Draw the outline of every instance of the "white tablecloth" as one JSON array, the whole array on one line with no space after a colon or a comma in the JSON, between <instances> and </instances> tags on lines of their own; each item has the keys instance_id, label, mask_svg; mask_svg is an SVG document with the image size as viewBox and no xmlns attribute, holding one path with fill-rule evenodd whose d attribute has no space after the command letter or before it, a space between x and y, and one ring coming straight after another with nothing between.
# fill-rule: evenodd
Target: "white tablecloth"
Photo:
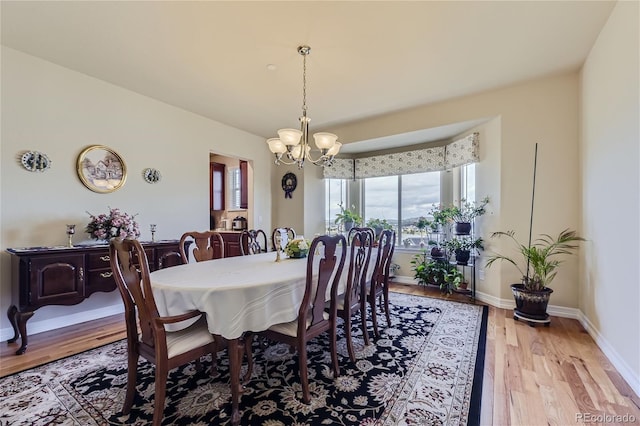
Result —
<instances>
[{"instance_id":1,"label":"white tablecloth","mask_svg":"<svg viewBox=\"0 0 640 426\"><path fill-rule=\"evenodd\" d=\"M244 331L262 331L274 324L291 321L296 318L304 293L307 259L288 259L284 255L281 262L275 263L275 251L261 254L220 259L176 266L151 272L151 283L159 314L163 316L180 314L186 311L196 309L206 313L209 331L229 339L239 338Z\"/></svg>"},{"instance_id":2,"label":"white tablecloth","mask_svg":"<svg viewBox=\"0 0 640 426\"><path fill-rule=\"evenodd\" d=\"M260 253L262 254L226 258L175 266L155 271L150 274L152 289L160 316L178 315L190 310L196 309L205 313L210 332L231 339L239 338L245 331L260 332L273 325L296 320L305 289L307 258L297 259L289 259L283 253L281 262L275 262L276 252ZM338 289L339 293L345 289L349 265L349 254L347 256ZM369 279L373 273L377 249L373 249L367 273ZM316 256L315 260L319 262L320 256ZM329 288L326 300L330 298Z\"/></svg>"}]
</instances>

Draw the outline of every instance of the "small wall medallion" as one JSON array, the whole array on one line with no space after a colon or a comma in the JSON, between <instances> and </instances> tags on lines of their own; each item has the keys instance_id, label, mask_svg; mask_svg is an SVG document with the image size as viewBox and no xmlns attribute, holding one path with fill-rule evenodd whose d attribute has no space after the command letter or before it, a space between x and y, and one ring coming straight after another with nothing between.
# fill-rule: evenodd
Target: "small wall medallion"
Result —
<instances>
[{"instance_id":1,"label":"small wall medallion","mask_svg":"<svg viewBox=\"0 0 640 426\"><path fill-rule=\"evenodd\" d=\"M146 182L151 184L158 183L161 179L161 174L157 169L151 168L147 168L143 170L143 177Z\"/></svg>"},{"instance_id":2,"label":"small wall medallion","mask_svg":"<svg viewBox=\"0 0 640 426\"><path fill-rule=\"evenodd\" d=\"M51 164L51 161L46 154L40 152L34 151L28 151L23 153L20 159L23 167L27 170L33 172L43 172L50 168Z\"/></svg>"}]
</instances>

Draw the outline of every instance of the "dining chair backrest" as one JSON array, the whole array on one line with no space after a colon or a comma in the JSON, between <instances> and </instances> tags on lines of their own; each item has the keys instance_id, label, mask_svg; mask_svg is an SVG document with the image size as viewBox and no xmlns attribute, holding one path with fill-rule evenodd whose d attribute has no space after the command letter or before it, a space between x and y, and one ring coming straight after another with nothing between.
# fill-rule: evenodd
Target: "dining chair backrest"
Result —
<instances>
[{"instance_id":1,"label":"dining chair backrest","mask_svg":"<svg viewBox=\"0 0 640 426\"><path fill-rule=\"evenodd\" d=\"M389 274L390 270L391 259L393 255L395 247L395 231L391 230L383 230L380 235L378 242L378 249L376 257L375 268L373 272L371 287L379 292L380 287L388 285Z\"/></svg>"},{"instance_id":2,"label":"dining chair backrest","mask_svg":"<svg viewBox=\"0 0 640 426\"><path fill-rule=\"evenodd\" d=\"M344 304L346 310L356 303L360 303L360 295L366 291L367 273L373 249L374 238L372 232L369 232L370 228L365 228L359 231L349 232L349 236L353 238L349 247L349 267L347 277L345 292L345 300Z\"/></svg>"},{"instance_id":3,"label":"dining chair backrest","mask_svg":"<svg viewBox=\"0 0 640 426\"><path fill-rule=\"evenodd\" d=\"M364 228L358 231L349 232L349 237L352 239L351 244L348 248L349 253L348 270L346 277L346 286L344 292L339 295L337 303L337 316L343 319L345 338L350 359L355 363L356 359L351 332L351 316L358 312L360 313L362 331L365 342L365 346L369 344L366 322L366 297L367 273L372 255L374 240L373 234L369 228Z\"/></svg>"},{"instance_id":4,"label":"dining chair backrest","mask_svg":"<svg viewBox=\"0 0 640 426\"><path fill-rule=\"evenodd\" d=\"M197 262L210 260L224 257L224 242L222 237L218 232L212 231L207 231L201 232L195 231L191 231L183 234L180 240L179 247L183 263L188 263L189 258L186 252L185 243L188 240L193 240L194 244L193 243L192 257Z\"/></svg>"},{"instance_id":5,"label":"dining chair backrest","mask_svg":"<svg viewBox=\"0 0 640 426\"><path fill-rule=\"evenodd\" d=\"M123 239L113 239L110 244L110 261L115 280L125 306L125 320L128 339L130 343L138 340L138 329L136 323L136 312L138 318L142 343L151 348L155 347L154 335L158 333L160 338L164 339L164 328L159 328L154 330L153 319L159 316L151 288L147 256L141 244L137 240Z\"/></svg>"},{"instance_id":6,"label":"dining chair backrest","mask_svg":"<svg viewBox=\"0 0 640 426\"><path fill-rule=\"evenodd\" d=\"M355 233L360 232L365 232L370 233L372 238L372 242L374 242L376 237L375 232L372 228L368 227L353 227L349 230L347 240L348 244L353 244L354 236Z\"/></svg>"},{"instance_id":7,"label":"dining chair backrest","mask_svg":"<svg viewBox=\"0 0 640 426\"><path fill-rule=\"evenodd\" d=\"M277 244L278 238L280 243L280 249L284 250L288 242L296 238L297 235L294 229L289 227L281 227L273 229L271 237L272 247L275 252Z\"/></svg>"},{"instance_id":8,"label":"dining chair backrest","mask_svg":"<svg viewBox=\"0 0 640 426\"><path fill-rule=\"evenodd\" d=\"M331 236L325 235L314 238L310 248L307 263L305 291L298 315L298 336L311 331L316 325L327 321L324 315L327 290L330 290L331 309L330 317L335 317L335 305L333 301L337 298L338 286L344 266L347 253L346 238L342 235ZM337 250L340 244L342 249ZM319 261L315 260L320 257Z\"/></svg>"},{"instance_id":9,"label":"dining chair backrest","mask_svg":"<svg viewBox=\"0 0 640 426\"><path fill-rule=\"evenodd\" d=\"M268 251L267 246L267 237L265 232L260 229L256 230L252 229L253 230L244 230L240 235L240 243L241 251L242 255L257 254Z\"/></svg>"}]
</instances>

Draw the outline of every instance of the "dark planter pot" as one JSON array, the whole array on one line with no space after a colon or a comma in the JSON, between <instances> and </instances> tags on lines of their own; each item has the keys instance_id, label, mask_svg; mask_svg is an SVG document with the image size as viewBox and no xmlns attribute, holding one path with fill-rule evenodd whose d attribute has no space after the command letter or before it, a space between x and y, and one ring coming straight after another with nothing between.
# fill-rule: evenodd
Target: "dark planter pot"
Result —
<instances>
[{"instance_id":1,"label":"dark planter pot","mask_svg":"<svg viewBox=\"0 0 640 426\"><path fill-rule=\"evenodd\" d=\"M470 258L470 251L468 250L456 250L455 253L455 258L458 265L467 265Z\"/></svg>"},{"instance_id":2,"label":"dark planter pot","mask_svg":"<svg viewBox=\"0 0 640 426\"><path fill-rule=\"evenodd\" d=\"M437 247L433 247L431 250L430 254L433 259L441 259L445 257L445 253L442 249Z\"/></svg>"},{"instance_id":3,"label":"dark planter pot","mask_svg":"<svg viewBox=\"0 0 640 426\"><path fill-rule=\"evenodd\" d=\"M472 226L471 223L465 222L456 222L455 227L455 233L458 235L469 235L471 231Z\"/></svg>"},{"instance_id":4,"label":"dark planter pot","mask_svg":"<svg viewBox=\"0 0 640 426\"><path fill-rule=\"evenodd\" d=\"M537 323L542 323L548 326L550 322L549 316L546 312L550 296L553 290L549 288L535 291L527 290L523 284L512 284L511 288L515 300L516 306L514 310L514 320L522 319L529 322L529 325L533 326Z\"/></svg>"},{"instance_id":5,"label":"dark planter pot","mask_svg":"<svg viewBox=\"0 0 640 426\"><path fill-rule=\"evenodd\" d=\"M346 221L342 224L344 224L344 232L346 233L354 227L354 222L352 221Z\"/></svg>"}]
</instances>

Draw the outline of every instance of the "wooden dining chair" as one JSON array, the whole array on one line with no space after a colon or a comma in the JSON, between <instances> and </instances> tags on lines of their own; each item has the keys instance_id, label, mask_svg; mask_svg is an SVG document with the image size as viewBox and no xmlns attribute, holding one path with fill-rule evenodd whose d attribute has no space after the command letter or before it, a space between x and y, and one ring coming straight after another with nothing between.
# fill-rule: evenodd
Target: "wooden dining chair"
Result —
<instances>
[{"instance_id":1,"label":"wooden dining chair","mask_svg":"<svg viewBox=\"0 0 640 426\"><path fill-rule=\"evenodd\" d=\"M277 240L278 235L280 238L280 249L284 250L288 242L296 238L297 235L294 229L289 227L281 227L273 229L271 237L272 247L274 251L276 250Z\"/></svg>"},{"instance_id":2,"label":"wooden dining chair","mask_svg":"<svg viewBox=\"0 0 640 426\"><path fill-rule=\"evenodd\" d=\"M352 231L357 228L353 228L349 233L352 242L348 249L349 251L349 261L345 291L336 298L336 313L338 317L343 319L348 352L352 362L355 362L355 353L353 347L351 332L351 318L356 312L360 312L361 320L361 326L364 339L365 345L369 345L369 338L366 323L366 295L367 273L373 249L374 236L371 228L359 228L359 231Z\"/></svg>"},{"instance_id":3,"label":"wooden dining chair","mask_svg":"<svg viewBox=\"0 0 640 426\"><path fill-rule=\"evenodd\" d=\"M202 232L194 231L184 232L180 239L179 247L183 263L188 263L188 257L186 252L185 243L188 240L193 240L194 244L192 255L196 262L205 261L224 257L224 243L223 238L218 232L212 231L206 231Z\"/></svg>"},{"instance_id":4,"label":"wooden dining chair","mask_svg":"<svg viewBox=\"0 0 640 426\"><path fill-rule=\"evenodd\" d=\"M269 339L288 344L297 349L299 361L299 370L303 400L307 405L310 401L310 395L308 379L307 353L306 348L307 342L324 332L329 331L334 377L338 377L339 369L336 347L336 301L339 281L344 265L347 252L346 245L346 240L343 235L331 236L325 235L315 238L312 242L307 260L307 265L304 295L298 312L298 316L294 321L274 325L259 334ZM328 289L330 293L330 304L329 313L324 309ZM338 245L342 246L341 250L337 250Z\"/></svg>"},{"instance_id":5,"label":"wooden dining chair","mask_svg":"<svg viewBox=\"0 0 640 426\"><path fill-rule=\"evenodd\" d=\"M268 251L267 244L267 239L266 234L263 230L260 229L256 230L244 230L240 235L240 243L241 251L242 255L256 254Z\"/></svg>"},{"instance_id":6,"label":"wooden dining chair","mask_svg":"<svg viewBox=\"0 0 640 426\"><path fill-rule=\"evenodd\" d=\"M122 412L126 415L131 410L136 390L137 366L140 355L155 365L155 381L153 425L160 425L163 417L167 377L169 370L192 361L198 360L204 355L211 354L215 357L217 349L214 339L208 330L206 320L201 311L190 311L179 315L164 317L159 316L151 287L148 262L143 246L136 240L113 239L110 243L110 260L111 268L125 307L125 318L127 334L127 346L128 368L126 394ZM192 325L179 331L172 332L165 330L165 325L193 319L197 319ZM142 333L138 335L138 323Z\"/></svg>"},{"instance_id":7,"label":"wooden dining chair","mask_svg":"<svg viewBox=\"0 0 640 426\"><path fill-rule=\"evenodd\" d=\"M374 243L376 239L375 231L372 228L368 227L353 227L349 230L347 240L348 245L349 244L353 244L354 236L356 233L361 232L366 232L371 234L372 240Z\"/></svg>"},{"instance_id":8,"label":"wooden dining chair","mask_svg":"<svg viewBox=\"0 0 640 426\"><path fill-rule=\"evenodd\" d=\"M374 332L376 339L380 337L378 329L376 307L379 302L382 311L386 314L387 326L391 324L390 318L389 299L389 276L391 260L395 247L395 231L391 230L383 230L380 235L378 242L378 248L376 258L375 267L370 281L367 286L367 299L371 313Z\"/></svg>"}]
</instances>

